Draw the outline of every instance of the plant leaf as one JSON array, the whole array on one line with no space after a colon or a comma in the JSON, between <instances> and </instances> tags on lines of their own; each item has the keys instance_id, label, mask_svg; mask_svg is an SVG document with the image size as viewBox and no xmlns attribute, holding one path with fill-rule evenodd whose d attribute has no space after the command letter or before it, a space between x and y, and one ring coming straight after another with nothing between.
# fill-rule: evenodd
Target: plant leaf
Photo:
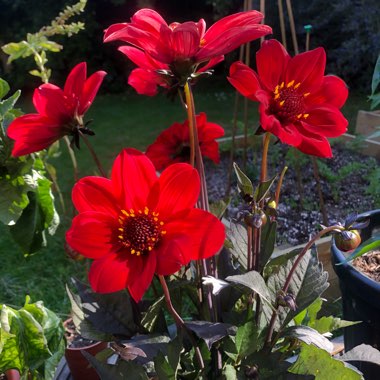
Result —
<instances>
[{"instance_id":1,"label":"plant leaf","mask_svg":"<svg viewBox=\"0 0 380 380\"><path fill-rule=\"evenodd\" d=\"M237 177L237 182L239 190L245 195L248 195L252 196L253 194L253 186L251 181L246 175L239 167L236 163L233 163L234 170Z\"/></svg>"},{"instance_id":2,"label":"plant leaf","mask_svg":"<svg viewBox=\"0 0 380 380\"><path fill-rule=\"evenodd\" d=\"M335 330L346 327L361 323L361 321L350 321L342 320L342 319L331 316L323 316L322 318L315 320L309 324L309 326L317 331L322 334L334 331Z\"/></svg>"},{"instance_id":3,"label":"plant leaf","mask_svg":"<svg viewBox=\"0 0 380 380\"><path fill-rule=\"evenodd\" d=\"M262 228L261 234L260 255L260 271L264 268L274 251L276 240L277 225L277 221L272 221L268 221Z\"/></svg>"},{"instance_id":4,"label":"plant leaf","mask_svg":"<svg viewBox=\"0 0 380 380\"><path fill-rule=\"evenodd\" d=\"M380 366L380 351L369 345L365 344L360 345L355 347L349 351L338 357L339 360L346 361L360 361L372 363Z\"/></svg>"},{"instance_id":5,"label":"plant leaf","mask_svg":"<svg viewBox=\"0 0 380 380\"><path fill-rule=\"evenodd\" d=\"M117 365L109 365L102 362L97 359L86 351L82 351L82 353L94 368L102 380L125 380L127 375L128 380L150 380L146 373L143 366L139 365L134 362L130 361L119 360Z\"/></svg>"},{"instance_id":6,"label":"plant leaf","mask_svg":"<svg viewBox=\"0 0 380 380\"><path fill-rule=\"evenodd\" d=\"M273 297L264 280L260 273L255 271L251 271L242 275L228 276L225 280L233 283L242 285L249 288L255 292L264 300L270 305L271 305Z\"/></svg>"},{"instance_id":7,"label":"plant leaf","mask_svg":"<svg viewBox=\"0 0 380 380\"><path fill-rule=\"evenodd\" d=\"M0 101L10 90L9 84L4 80L0 78Z\"/></svg>"},{"instance_id":8,"label":"plant leaf","mask_svg":"<svg viewBox=\"0 0 380 380\"><path fill-rule=\"evenodd\" d=\"M75 325L85 338L93 339L92 333L95 332L81 329L83 321L86 321L83 327L87 328L91 325L96 330L96 334L101 333L120 337L129 338L135 335L140 329L136 321L138 319L136 307L128 293L123 291L107 294L101 294L93 292L90 287L73 278L72 282L78 290L79 298L74 299L82 313L78 312L74 321ZM75 298L71 295L71 299ZM119 305L123 305L122 309Z\"/></svg>"},{"instance_id":9,"label":"plant leaf","mask_svg":"<svg viewBox=\"0 0 380 380\"><path fill-rule=\"evenodd\" d=\"M211 350L211 346L216 342L228 335L234 335L236 331L232 325L224 323L215 323L204 321L192 321L190 322L185 322L186 327L193 331L198 337L204 340L209 350Z\"/></svg>"},{"instance_id":10,"label":"plant leaf","mask_svg":"<svg viewBox=\"0 0 380 380\"><path fill-rule=\"evenodd\" d=\"M277 175L267 181L263 182L260 183L255 190L253 198L258 203L263 200L268 193L273 184L277 177Z\"/></svg>"},{"instance_id":11,"label":"plant leaf","mask_svg":"<svg viewBox=\"0 0 380 380\"><path fill-rule=\"evenodd\" d=\"M290 373L302 375L314 375L316 380L336 379L355 380L360 380L364 378L361 375L351 367L349 368L345 366L343 362L330 356L328 352L313 345L308 345L304 343L301 346L301 350L297 360L288 370Z\"/></svg>"},{"instance_id":12,"label":"plant leaf","mask_svg":"<svg viewBox=\"0 0 380 380\"><path fill-rule=\"evenodd\" d=\"M377 88L380 83L380 55L379 55L376 62L373 74L372 79L371 87L372 95L374 95Z\"/></svg>"},{"instance_id":13,"label":"plant leaf","mask_svg":"<svg viewBox=\"0 0 380 380\"><path fill-rule=\"evenodd\" d=\"M288 337L295 338L309 345L312 344L318 347L327 351L328 352L332 352L333 348L333 345L328 339L312 328L307 326L292 326L283 331L282 337Z\"/></svg>"},{"instance_id":14,"label":"plant leaf","mask_svg":"<svg viewBox=\"0 0 380 380\"><path fill-rule=\"evenodd\" d=\"M260 332L258 327L254 321L249 321L243 325L238 327L236 334L236 338L235 339L237 352L240 358L247 356L261 349L263 344L263 339L259 339Z\"/></svg>"}]
</instances>

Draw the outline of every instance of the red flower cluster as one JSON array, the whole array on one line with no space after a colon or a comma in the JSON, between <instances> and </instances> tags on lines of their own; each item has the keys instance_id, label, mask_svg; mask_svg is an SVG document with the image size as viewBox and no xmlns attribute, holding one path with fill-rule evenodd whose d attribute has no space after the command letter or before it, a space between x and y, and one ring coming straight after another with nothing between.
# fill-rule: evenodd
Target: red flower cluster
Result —
<instances>
[{"instance_id":1,"label":"red flower cluster","mask_svg":"<svg viewBox=\"0 0 380 380\"><path fill-rule=\"evenodd\" d=\"M193 74L208 70L223 59L223 55L248 42L272 32L269 26L260 24L263 17L261 13L256 11L242 12L225 17L214 24L207 30L203 18L197 22L173 23L169 25L158 13L150 9L142 9L134 14L130 23L123 23L111 25L105 32L104 42L118 40L126 42L136 47L122 47L118 49L140 67L133 71L128 83L133 86L138 93L149 95L157 94L157 85L165 87L171 87L174 78L181 83L187 80Z\"/></svg>"},{"instance_id":2,"label":"red flower cluster","mask_svg":"<svg viewBox=\"0 0 380 380\"><path fill-rule=\"evenodd\" d=\"M187 119L184 123L175 123L159 135L155 142L148 147L146 153L155 166L157 170L162 170L171 164L179 162L189 162L190 158L189 133L189 123ZM213 123L207 121L207 117L205 113L201 113L195 117L197 127L199 144L202 155L207 157L216 163L220 162L218 143L214 140L223 136L224 132L223 128L217 124Z\"/></svg>"},{"instance_id":3,"label":"red flower cluster","mask_svg":"<svg viewBox=\"0 0 380 380\"><path fill-rule=\"evenodd\" d=\"M269 40L264 42L257 54L257 73L241 62L235 62L231 67L229 81L240 93L251 100L261 102L259 107L261 127L279 138L282 142L294 146L304 153L322 157L332 157L331 149L327 137L338 137L346 131L348 122L339 110L346 101L348 94L347 86L340 78L333 76L324 76L326 58L324 49L320 48L300 54L292 58L288 54L282 45L277 40Z\"/></svg>"},{"instance_id":4,"label":"red flower cluster","mask_svg":"<svg viewBox=\"0 0 380 380\"><path fill-rule=\"evenodd\" d=\"M158 179L154 166L146 156L133 149L125 149L117 158L114 163L110 180L100 177L86 177L77 182L73 190L73 202L79 213L74 219L71 227L66 236L69 246L83 255L94 260L89 273L89 280L94 291L102 293L116 292L127 287L136 302L140 300L150 284L155 273L162 275L171 275L192 260L204 259L216 254L222 246L225 238L224 226L216 217L205 211L193 208L199 196L200 182L197 171L188 164L179 163L169 166Z\"/></svg>"},{"instance_id":5,"label":"red flower cluster","mask_svg":"<svg viewBox=\"0 0 380 380\"><path fill-rule=\"evenodd\" d=\"M86 79L87 75L87 67L85 61L74 67L68 76L63 90L52 84L43 84L34 91L33 98L33 103L38 113L36 114L26 114L15 119L9 126L7 130L7 135L15 141L12 155L16 157L32 153L46 148L65 135L73 135L78 127L83 127L83 122L82 117L91 105L94 99L106 73L103 71L98 71Z\"/></svg>"}]
</instances>

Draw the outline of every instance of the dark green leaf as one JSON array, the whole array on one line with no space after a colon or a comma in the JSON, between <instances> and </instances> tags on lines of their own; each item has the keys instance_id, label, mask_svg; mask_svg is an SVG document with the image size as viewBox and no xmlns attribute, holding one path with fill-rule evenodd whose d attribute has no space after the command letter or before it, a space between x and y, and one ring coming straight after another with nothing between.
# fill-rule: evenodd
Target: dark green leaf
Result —
<instances>
[{"instance_id":1,"label":"dark green leaf","mask_svg":"<svg viewBox=\"0 0 380 380\"><path fill-rule=\"evenodd\" d=\"M255 271L251 271L242 275L228 276L225 280L233 283L242 285L250 289L255 292L264 300L270 305L273 297L264 280L260 273Z\"/></svg>"},{"instance_id":2,"label":"dark green leaf","mask_svg":"<svg viewBox=\"0 0 380 380\"><path fill-rule=\"evenodd\" d=\"M25 255L31 254L37 251L43 246L45 242L43 233L44 229L44 219L42 210L37 200L36 194L32 192L28 192L29 203L22 213L16 224L10 227L10 231L13 238L23 251Z\"/></svg>"},{"instance_id":3,"label":"dark green leaf","mask_svg":"<svg viewBox=\"0 0 380 380\"><path fill-rule=\"evenodd\" d=\"M156 357L154 358L154 362L155 370L158 376L158 380L176 380L176 377L175 370L172 368L162 352L160 351Z\"/></svg>"},{"instance_id":4,"label":"dark green leaf","mask_svg":"<svg viewBox=\"0 0 380 380\"><path fill-rule=\"evenodd\" d=\"M150 332L153 332L157 322L162 317L163 313L163 308L165 303L165 299L163 295L152 305L150 306L143 316L141 321L141 325Z\"/></svg>"},{"instance_id":5,"label":"dark green leaf","mask_svg":"<svg viewBox=\"0 0 380 380\"><path fill-rule=\"evenodd\" d=\"M204 321L193 321L191 322L185 322L186 327L193 331L200 338L204 340L209 350L210 350L212 345L223 338L228 335L234 335L236 331L232 325L224 323L215 323Z\"/></svg>"},{"instance_id":6,"label":"dark green leaf","mask_svg":"<svg viewBox=\"0 0 380 380\"><path fill-rule=\"evenodd\" d=\"M331 352L333 348L333 344L325 337L315 330L307 326L292 326L283 331L282 337L286 337L295 338L307 344L312 344L316 346L329 352Z\"/></svg>"},{"instance_id":7,"label":"dark green leaf","mask_svg":"<svg viewBox=\"0 0 380 380\"><path fill-rule=\"evenodd\" d=\"M0 100L9 92L10 88L8 83L4 80L0 78Z\"/></svg>"},{"instance_id":8,"label":"dark green leaf","mask_svg":"<svg viewBox=\"0 0 380 380\"><path fill-rule=\"evenodd\" d=\"M228 380L236 380L237 378L237 373L235 368L233 365L227 364L223 369L222 373L223 379Z\"/></svg>"},{"instance_id":9,"label":"dark green leaf","mask_svg":"<svg viewBox=\"0 0 380 380\"><path fill-rule=\"evenodd\" d=\"M372 363L380 366L380 351L369 345L365 344L360 345L355 347L349 351L338 357L339 360L346 361L360 361Z\"/></svg>"},{"instance_id":10,"label":"dark green leaf","mask_svg":"<svg viewBox=\"0 0 380 380\"><path fill-rule=\"evenodd\" d=\"M254 200L258 203L264 199L268 193L273 184L277 177L277 175L271 179L267 181L263 182L261 182L255 190L254 195Z\"/></svg>"},{"instance_id":11,"label":"dark green leaf","mask_svg":"<svg viewBox=\"0 0 380 380\"><path fill-rule=\"evenodd\" d=\"M97 372L99 376L102 380L126 380L124 379L133 380L150 380L146 373L143 366L137 364L131 361L118 360L117 365L109 365L102 362L98 360L94 357L85 351L82 351L83 354Z\"/></svg>"},{"instance_id":12,"label":"dark green leaf","mask_svg":"<svg viewBox=\"0 0 380 380\"><path fill-rule=\"evenodd\" d=\"M253 194L253 186L251 181L243 172L236 163L233 163L234 170L237 177L237 181L239 190L244 194L252 196Z\"/></svg>"},{"instance_id":13,"label":"dark green leaf","mask_svg":"<svg viewBox=\"0 0 380 380\"><path fill-rule=\"evenodd\" d=\"M107 294L101 294L93 292L88 286L75 279L71 279L79 292L79 297L74 297L70 291L69 295L75 306L75 315L73 318L76 327L84 337L91 339L98 339L99 335L117 336L127 338L131 337L141 330L136 322L138 317L136 307L134 303L127 292L123 291Z\"/></svg>"},{"instance_id":14,"label":"dark green leaf","mask_svg":"<svg viewBox=\"0 0 380 380\"><path fill-rule=\"evenodd\" d=\"M372 95L375 94L376 90L380 83L380 54L377 59L373 74L371 86Z\"/></svg>"},{"instance_id":15,"label":"dark green leaf","mask_svg":"<svg viewBox=\"0 0 380 380\"><path fill-rule=\"evenodd\" d=\"M261 234L260 257L260 270L262 270L265 266L272 255L274 251L276 241L277 221L269 221L262 227Z\"/></svg>"},{"instance_id":16,"label":"dark green leaf","mask_svg":"<svg viewBox=\"0 0 380 380\"><path fill-rule=\"evenodd\" d=\"M251 354L261 349L262 348L263 340L259 338L259 329L254 321L249 321L237 329L235 341L236 343L236 347L239 357L242 358Z\"/></svg>"},{"instance_id":17,"label":"dark green leaf","mask_svg":"<svg viewBox=\"0 0 380 380\"><path fill-rule=\"evenodd\" d=\"M230 202L230 199L228 199L227 202L223 200L220 200L216 202L211 203L210 206L210 212L214 215L219 219L221 219L223 216Z\"/></svg>"},{"instance_id":18,"label":"dark green leaf","mask_svg":"<svg viewBox=\"0 0 380 380\"><path fill-rule=\"evenodd\" d=\"M328 352L313 345L301 344L301 350L297 360L289 369L290 373L304 375L314 375L316 380L336 379L355 380L360 380L364 378L357 372L351 368L346 367L342 361L333 358Z\"/></svg>"},{"instance_id":19,"label":"dark green leaf","mask_svg":"<svg viewBox=\"0 0 380 380\"><path fill-rule=\"evenodd\" d=\"M270 260L266 265L264 271L264 276L265 278L269 277L269 275L276 273L291 259L298 255L302 250L303 249L292 249Z\"/></svg>"}]
</instances>

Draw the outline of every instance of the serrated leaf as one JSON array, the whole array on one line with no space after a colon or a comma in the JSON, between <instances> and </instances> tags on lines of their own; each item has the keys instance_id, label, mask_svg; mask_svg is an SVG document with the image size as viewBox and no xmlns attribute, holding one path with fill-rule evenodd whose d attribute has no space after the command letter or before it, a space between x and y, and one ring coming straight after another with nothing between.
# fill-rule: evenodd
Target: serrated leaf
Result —
<instances>
[{"instance_id":1,"label":"serrated leaf","mask_svg":"<svg viewBox=\"0 0 380 380\"><path fill-rule=\"evenodd\" d=\"M288 308L280 306L275 325L276 331L287 325L294 316L314 302L328 287L328 281L327 283L328 274L324 271L321 263L319 263L317 256L308 251L301 260L294 273L288 291L295 297L297 308L294 312ZM292 267L297 257L297 255L278 267L276 272L270 275L267 281L267 286L273 294L278 294L281 290ZM264 303L263 308L263 313L269 323L272 313Z\"/></svg>"},{"instance_id":2,"label":"serrated leaf","mask_svg":"<svg viewBox=\"0 0 380 380\"><path fill-rule=\"evenodd\" d=\"M277 177L277 175L267 181L261 182L257 187L254 192L254 197L253 195L254 200L258 203L264 199L268 193L273 184Z\"/></svg>"},{"instance_id":3,"label":"serrated leaf","mask_svg":"<svg viewBox=\"0 0 380 380\"><path fill-rule=\"evenodd\" d=\"M36 252L44 245L45 241L43 233L44 229L44 218L43 213L37 199L36 194L32 192L28 192L29 203L15 224L10 227L10 232L14 240L20 247L23 251L25 255L28 255Z\"/></svg>"},{"instance_id":4,"label":"serrated leaf","mask_svg":"<svg viewBox=\"0 0 380 380\"><path fill-rule=\"evenodd\" d=\"M237 182L239 190L244 194L252 196L253 194L253 186L251 181L246 175L239 167L236 163L233 163L234 170L237 177Z\"/></svg>"},{"instance_id":5,"label":"serrated leaf","mask_svg":"<svg viewBox=\"0 0 380 380\"><path fill-rule=\"evenodd\" d=\"M228 201L221 200L214 202L210 204L210 212L214 215L219 219L221 219L227 209L230 202L230 199L226 200Z\"/></svg>"},{"instance_id":6,"label":"serrated leaf","mask_svg":"<svg viewBox=\"0 0 380 380\"><path fill-rule=\"evenodd\" d=\"M238 354L240 358L246 357L255 352L261 349L263 344L263 340L259 338L260 332L258 327L254 321L249 321L243 325L238 327L235 340L236 348Z\"/></svg>"},{"instance_id":7,"label":"serrated leaf","mask_svg":"<svg viewBox=\"0 0 380 380\"><path fill-rule=\"evenodd\" d=\"M223 379L228 380L236 380L237 378L237 374L236 370L234 366L227 363L223 369L222 374L224 376Z\"/></svg>"},{"instance_id":8,"label":"serrated leaf","mask_svg":"<svg viewBox=\"0 0 380 380\"><path fill-rule=\"evenodd\" d=\"M358 372L351 368L346 367L342 361L332 358L328 352L313 345L308 345L303 343L301 346L301 350L297 360L288 370L290 373L302 375L314 375L316 380L336 379L355 380L360 380L364 378Z\"/></svg>"},{"instance_id":9,"label":"serrated leaf","mask_svg":"<svg viewBox=\"0 0 380 380\"><path fill-rule=\"evenodd\" d=\"M354 325L362 322L360 321L350 321L342 320L342 319L331 316L325 316L312 322L308 325L317 331L322 334L334 331L338 329L343 328Z\"/></svg>"},{"instance_id":10,"label":"serrated leaf","mask_svg":"<svg viewBox=\"0 0 380 380\"><path fill-rule=\"evenodd\" d=\"M35 69L31 70L30 69L29 74L30 74L37 77L42 77L42 76L41 72Z\"/></svg>"},{"instance_id":11,"label":"serrated leaf","mask_svg":"<svg viewBox=\"0 0 380 380\"><path fill-rule=\"evenodd\" d=\"M260 262L259 260L260 268L260 272L264 268L274 251L276 240L277 225L277 221L271 221L267 220L269 221L262 227L261 232L260 256Z\"/></svg>"},{"instance_id":12,"label":"serrated leaf","mask_svg":"<svg viewBox=\"0 0 380 380\"><path fill-rule=\"evenodd\" d=\"M376 62L372 78L371 88L372 94L372 96L375 92L380 83L380 55L379 55Z\"/></svg>"},{"instance_id":13,"label":"serrated leaf","mask_svg":"<svg viewBox=\"0 0 380 380\"><path fill-rule=\"evenodd\" d=\"M232 325L224 323L215 323L204 321L192 321L190 322L185 322L186 327L192 331L200 338L204 340L209 350L210 350L212 345L223 338L228 335L235 335L235 329Z\"/></svg>"},{"instance_id":14,"label":"serrated leaf","mask_svg":"<svg viewBox=\"0 0 380 380\"><path fill-rule=\"evenodd\" d=\"M9 84L4 80L0 78L0 101L10 90Z\"/></svg>"},{"instance_id":15,"label":"serrated leaf","mask_svg":"<svg viewBox=\"0 0 380 380\"><path fill-rule=\"evenodd\" d=\"M227 236L231 245L229 248L234 259L239 261L239 262L245 269L247 264L247 231L245 227L241 224L230 221L231 222L226 222L226 230Z\"/></svg>"},{"instance_id":16,"label":"serrated leaf","mask_svg":"<svg viewBox=\"0 0 380 380\"><path fill-rule=\"evenodd\" d=\"M338 357L339 360L346 361L360 361L372 363L380 366L380 351L369 345L365 344L360 345L355 347L349 351Z\"/></svg>"},{"instance_id":17,"label":"serrated leaf","mask_svg":"<svg viewBox=\"0 0 380 380\"><path fill-rule=\"evenodd\" d=\"M376 249L380 247L380 235L376 235L367 240L363 243L357 248L354 251L351 255L347 257L345 261L342 263L335 264L337 265L341 265L345 262L348 262L356 258L361 256L366 253Z\"/></svg>"},{"instance_id":18,"label":"serrated leaf","mask_svg":"<svg viewBox=\"0 0 380 380\"><path fill-rule=\"evenodd\" d=\"M161 296L154 304L150 306L143 316L141 321L141 325L147 330L150 332L154 331L155 326L158 320L162 317L165 300L164 296Z\"/></svg>"},{"instance_id":19,"label":"serrated leaf","mask_svg":"<svg viewBox=\"0 0 380 380\"><path fill-rule=\"evenodd\" d=\"M84 313L74 320L76 327L80 330L82 335L87 338L92 339L91 337L84 335L81 329L81 324L85 321L91 324L97 332L120 337L129 338L133 336L140 331L140 327L136 322L139 318L135 304L129 295L127 291L122 291L106 294L102 294L93 292L90 287L72 277L72 281L78 291L80 303L78 306ZM88 323L84 325L88 328ZM123 305L122 309L119 305ZM88 330L86 334L90 332Z\"/></svg>"},{"instance_id":20,"label":"serrated leaf","mask_svg":"<svg viewBox=\"0 0 380 380\"><path fill-rule=\"evenodd\" d=\"M40 47L45 50L53 52L58 52L63 49L62 45L59 44L53 41L47 40L45 41L41 41L39 44Z\"/></svg>"},{"instance_id":21,"label":"serrated leaf","mask_svg":"<svg viewBox=\"0 0 380 380\"><path fill-rule=\"evenodd\" d=\"M24 58L29 56L33 54L33 50L31 49L26 41L22 41L17 43L16 42L12 42L2 46L2 50L7 54L9 55L8 62L9 63L19 58Z\"/></svg>"},{"instance_id":22,"label":"serrated leaf","mask_svg":"<svg viewBox=\"0 0 380 380\"><path fill-rule=\"evenodd\" d=\"M59 214L56 211L54 204L54 198L53 194L51 190L51 181L45 178L41 178L36 182L38 183L37 192L37 199L43 213L44 217L44 228L48 230L51 235L53 235L58 227L60 222Z\"/></svg>"},{"instance_id":23,"label":"serrated leaf","mask_svg":"<svg viewBox=\"0 0 380 380\"><path fill-rule=\"evenodd\" d=\"M316 321L318 312L321 310L323 302L323 298L317 298L314 302L304 309L298 314L294 317L294 320L297 325L310 325L314 323ZM319 331L320 333L322 332L317 329L315 330Z\"/></svg>"},{"instance_id":24,"label":"serrated leaf","mask_svg":"<svg viewBox=\"0 0 380 380\"><path fill-rule=\"evenodd\" d=\"M82 351L82 353L90 363L96 371L102 380L125 380L127 375L128 380L150 380L145 372L144 367L133 362L129 361L119 360L117 365L110 365L103 363L85 351Z\"/></svg>"},{"instance_id":25,"label":"serrated leaf","mask_svg":"<svg viewBox=\"0 0 380 380\"><path fill-rule=\"evenodd\" d=\"M13 108L18 99L21 94L21 90L17 90L12 96L4 100L0 101L0 115L4 115L3 116Z\"/></svg>"},{"instance_id":26,"label":"serrated leaf","mask_svg":"<svg viewBox=\"0 0 380 380\"><path fill-rule=\"evenodd\" d=\"M271 305L273 297L264 280L260 273L256 271L251 271L242 275L228 276L225 280L233 283L242 285L250 289L256 293L264 300L270 305Z\"/></svg>"},{"instance_id":27,"label":"serrated leaf","mask_svg":"<svg viewBox=\"0 0 380 380\"><path fill-rule=\"evenodd\" d=\"M310 327L306 326L292 326L283 331L282 337L286 337L295 338L309 345L312 344L330 353L333 349L333 344L325 337L317 331Z\"/></svg>"}]
</instances>

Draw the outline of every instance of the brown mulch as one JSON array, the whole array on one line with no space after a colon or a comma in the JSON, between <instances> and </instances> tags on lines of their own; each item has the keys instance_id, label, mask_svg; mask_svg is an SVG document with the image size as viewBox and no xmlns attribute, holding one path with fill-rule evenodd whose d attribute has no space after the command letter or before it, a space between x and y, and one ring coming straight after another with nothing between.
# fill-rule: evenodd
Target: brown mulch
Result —
<instances>
[{"instance_id":1,"label":"brown mulch","mask_svg":"<svg viewBox=\"0 0 380 380\"><path fill-rule=\"evenodd\" d=\"M357 258L353 261L353 265L360 271L372 279L380 283L380 250L376 250L368 253L362 256Z\"/></svg>"}]
</instances>

